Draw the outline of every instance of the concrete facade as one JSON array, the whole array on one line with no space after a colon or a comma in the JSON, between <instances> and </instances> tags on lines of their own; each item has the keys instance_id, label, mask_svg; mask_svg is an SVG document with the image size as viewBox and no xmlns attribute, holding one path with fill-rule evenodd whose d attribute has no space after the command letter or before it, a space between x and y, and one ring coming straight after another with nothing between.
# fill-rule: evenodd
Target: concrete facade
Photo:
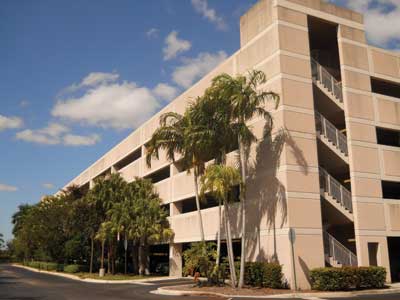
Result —
<instances>
[{"instance_id":1,"label":"concrete facade","mask_svg":"<svg viewBox=\"0 0 400 300\"><path fill-rule=\"evenodd\" d=\"M170 246L170 272L174 275L182 274L182 244L200 240L196 211L182 213L182 201L194 197L193 176L179 170L178 165L168 162L162 152L159 160L154 160L150 169L145 164L145 145L158 125L160 114L170 111L183 112L189 100L202 94L214 76L224 72L233 75L255 69L264 71L269 81L261 88L277 92L280 96L279 108L271 110L274 120L274 134L283 127L288 134L278 147L265 143L252 149L248 187L247 260L266 260L276 255L283 268L286 279L293 284L292 265L288 235L289 228L294 228L296 233L294 248L297 278L300 288L309 288L308 273L311 268L333 265L354 264L354 260L346 263L339 255L351 256L346 251L352 251L360 266L375 264L387 267L390 282L390 263L387 237L400 237L400 200L383 198L382 181L400 182L400 147L378 144L377 127L400 131L400 98L373 92L371 78L400 85L400 54L369 46L366 41L362 15L318 0L261 0L240 18L240 49L197 83L186 91L74 179L68 185L90 186L93 179L106 172L119 172L129 182L136 176L144 177L169 168L170 176L154 184L165 204L169 204L171 226L175 233L174 239ZM216 240L218 207L202 209L206 240ZM327 84L318 79L311 63L313 59L336 80L338 91L329 91ZM326 177L320 167L339 182L340 199L335 198L334 191L324 187ZM240 238L239 204L235 203L231 212L234 238ZM326 49L318 49L319 39L324 36L338 48L325 57ZM263 119L254 119L251 123L257 136L261 137L264 124ZM140 156L122 168L118 167L121 161L135 151ZM345 250L338 254L330 248L334 244L343 246ZM337 141L322 131L326 128L337 135ZM230 153L228 163L234 164L235 153ZM350 193L350 202L345 203L347 189Z\"/></svg>"}]
</instances>

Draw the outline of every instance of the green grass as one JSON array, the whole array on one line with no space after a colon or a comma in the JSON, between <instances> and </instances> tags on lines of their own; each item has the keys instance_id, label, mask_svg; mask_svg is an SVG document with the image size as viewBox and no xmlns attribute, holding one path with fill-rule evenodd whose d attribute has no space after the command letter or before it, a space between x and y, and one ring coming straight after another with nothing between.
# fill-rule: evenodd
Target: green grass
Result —
<instances>
[{"instance_id":1,"label":"green grass","mask_svg":"<svg viewBox=\"0 0 400 300\"><path fill-rule=\"evenodd\" d=\"M86 273L77 273L73 275L78 276L83 279L87 279L87 278L91 279L106 280L130 280L147 279L160 277L162 276L147 276L128 274L113 274L115 275L109 274L105 274L104 277L99 277L98 273L92 273L94 274Z\"/></svg>"}]
</instances>

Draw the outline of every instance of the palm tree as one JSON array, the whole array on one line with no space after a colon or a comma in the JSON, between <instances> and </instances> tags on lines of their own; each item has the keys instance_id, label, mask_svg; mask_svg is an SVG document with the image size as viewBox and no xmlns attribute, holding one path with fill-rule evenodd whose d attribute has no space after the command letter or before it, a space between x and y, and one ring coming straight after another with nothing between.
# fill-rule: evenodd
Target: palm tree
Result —
<instances>
[{"instance_id":1,"label":"palm tree","mask_svg":"<svg viewBox=\"0 0 400 300\"><path fill-rule=\"evenodd\" d=\"M265 107L266 101L273 101L277 108L279 101L279 97L276 93L260 90L259 86L267 82L265 74L261 71L254 70L249 73L248 77L241 75L234 77L227 74L222 74L214 78L212 85L214 89L218 91L222 97L229 100L231 104L231 116L232 126L237 134L237 138L239 149L239 161L242 180L240 187L241 215L242 216L241 259L240 267L239 288L243 287L244 281L244 272L246 252L245 242L246 230L246 187L248 159L250 147L257 139L251 130L251 128L247 123L256 116L260 116L264 118L266 122L266 128L272 129L273 124L272 117Z\"/></svg>"},{"instance_id":2,"label":"palm tree","mask_svg":"<svg viewBox=\"0 0 400 300\"><path fill-rule=\"evenodd\" d=\"M99 210L100 217L99 215L100 222L110 221L108 215L107 217L107 212L112 209L113 206L120 202L124 201L127 183L118 172L113 174L109 174L103 177L100 177L95 180L95 185L90 191L91 196L95 203L95 207ZM107 240L108 244L109 264L109 272L114 273L115 267L115 259L114 252L116 240L116 231L115 235Z\"/></svg>"},{"instance_id":3,"label":"palm tree","mask_svg":"<svg viewBox=\"0 0 400 300\"><path fill-rule=\"evenodd\" d=\"M212 141L217 138L211 135L215 132L209 130L208 125L204 120L202 115L197 113L201 104L201 99L197 99L197 101L190 104L188 108L183 115L171 111L160 116L160 127L154 132L150 141L146 146L147 149L146 162L150 168L152 158L158 159L160 149L166 150L167 159L175 163L175 155L179 155L183 166L189 173L192 168L193 170L194 183L196 204L201 240L205 241L202 217L200 208L199 189L199 178L204 171L206 162L213 158L209 151Z\"/></svg>"},{"instance_id":4,"label":"palm tree","mask_svg":"<svg viewBox=\"0 0 400 300\"><path fill-rule=\"evenodd\" d=\"M149 275L148 252L148 247L151 242L158 242L167 240L172 234L167 218L167 212L160 206L161 200L154 188L154 186L150 180L141 178L135 178L135 180L127 185L125 192L125 197L123 201L115 204L108 213L111 222L118 231L123 232L126 237L135 243L139 243L139 253L132 252L134 267L136 263L136 258L139 254L139 273L142 275ZM132 250L135 251L135 246Z\"/></svg>"},{"instance_id":5,"label":"palm tree","mask_svg":"<svg viewBox=\"0 0 400 300\"><path fill-rule=\"evenodd\" d=\"M237 169L229 166L221 165L209 165L206 169L204 174L201 178L201 194L204 198L205 192L210 192L218 201L219 210L218 211L218 218L219 222L217 244L217 257L216 266L219 267L220 252L221 244L221 230L222 224L221 203L224 203L224 211L225 229L227 240L227 245L232 245L230 230L230 224L228 212L228 202L231 197L230 196L232 192L232 187L239 184L241 180L240 174ZM236 278L234 264L232 259L233 255L231 247L228 246L228 252L230 271L231 279L231 283L234 288L236 285Z\"/></svg>"},{"instance_id":6,"label":"palm tree","mask_svg":"<svg viewBox=\"0 0 400 300\"><path fill-rule=\"evenodd\" d=\"M101 269L104 269L104 260L105 244L106 242L111 240L113 237L115 233L115 228L114 228L112 223L108 221L102 223L95 237L95 239L100 241L101 243Z\"/></svg>"}]
</instances>

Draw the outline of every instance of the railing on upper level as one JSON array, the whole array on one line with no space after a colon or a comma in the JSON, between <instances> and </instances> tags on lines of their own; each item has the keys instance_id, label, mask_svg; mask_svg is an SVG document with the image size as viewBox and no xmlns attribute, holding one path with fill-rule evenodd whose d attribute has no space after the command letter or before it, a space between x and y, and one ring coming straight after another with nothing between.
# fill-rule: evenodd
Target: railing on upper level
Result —
<instances>
[{"instance_id":1,"label":"railing on upper level","mask_svg":"<svg viewBox=\"0 0 400 300\"><path fill-rule=\"evenodd\" d=\"M326 119L319 113L315 110L316 127L319 132L326 137L342 152L347 156L348 156L348 149L347 140L346 136L342 133L331 123Z\"/></svg>"},{"instance_id":2,"label":"railing on upper level","mask_svg":"<svg viewBox=\"0 0 400 300\"><path fill-rule=\"evenodd\" d=\"M357 266L358 264L356 255L337 240L331 235L325 231L323 232L324 246L324 250L325 254L332 258L343 266Z\"/></svg>"},{"instance_id":3,"label":"railing on upper level","mask_svg":"<svg viewBox=\"0 0 400 300\"><path fill-rule=\"evenodd\" d=\"M343 102L343 98L342 87L341 83L336 80L322 65L318 63L315 59L311 58L312 77L323 85L324 85L327 90L331 93L341 102Z\"/></svg>"},{"instance_id":4,"label":"railing on upper level","mask_svg":"<svg viewBox=\"0 0 400 300\"><path fill-rule=\"evenodd\" d=\"M342 185L334 178L324 169L320 167L319 169L320 185L322 189L332 197L337 200L339 204L351 213L353 212L352 200L351 196L351 192Z\"/></svg>"}]
</instances>

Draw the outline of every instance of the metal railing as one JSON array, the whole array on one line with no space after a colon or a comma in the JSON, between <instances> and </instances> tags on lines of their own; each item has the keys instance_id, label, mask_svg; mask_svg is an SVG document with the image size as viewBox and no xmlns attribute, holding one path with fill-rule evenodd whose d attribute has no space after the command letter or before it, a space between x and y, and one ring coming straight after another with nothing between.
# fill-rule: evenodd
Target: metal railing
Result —
<instances>
[{"instance_id":1,"label":"metal railing","mask_svg":"<svg viewBox=\"0 0 400 300\"><path fill-rule=\"evenodd\" d=\"M342 152L347 156L348 156L348 149L347 140L346 136L342 133L331 123L326 119L319 113L315 110L316 127L317 131L318 131L323 135L331 142Z\"/></svg>"},{"instance_id":2,"label":"metal railing","mask_svg":"<svg viewBox=\"0 0 400 300\"><path fill-rule=\"evenodd\" d=\"M351 192L342 185L334 178L323 168L319 167L319 171L320 183L321 188L339 203L343 207L351 213L353 212Z\"/></svg>"},{"instance_id":3,"label":"metal railing","mask_svg":"<svg viewBox=\"0 0 400 300\"><path fill-rule=\"evenodd\" d=\"M343 102L343 98L342 87L341 83L336 80L322 65L318 63L315 59L311 58L312 77L316 80L318 81L331 93L341 102Z\"/></svg>"},{"instance_id":4,"label":"metal railing","mask_svg":"<svg viewBox=\"0 0 400 300\"><path fill-rule=\"evenodd\" d=\"M357 266L358 264L357 260L357 256L351 251L343 245L331 235L325 231L323 232L324 246L324 250L325 254L332 258L337 262L343 266Z\"/></svg>"}]
</instances>

